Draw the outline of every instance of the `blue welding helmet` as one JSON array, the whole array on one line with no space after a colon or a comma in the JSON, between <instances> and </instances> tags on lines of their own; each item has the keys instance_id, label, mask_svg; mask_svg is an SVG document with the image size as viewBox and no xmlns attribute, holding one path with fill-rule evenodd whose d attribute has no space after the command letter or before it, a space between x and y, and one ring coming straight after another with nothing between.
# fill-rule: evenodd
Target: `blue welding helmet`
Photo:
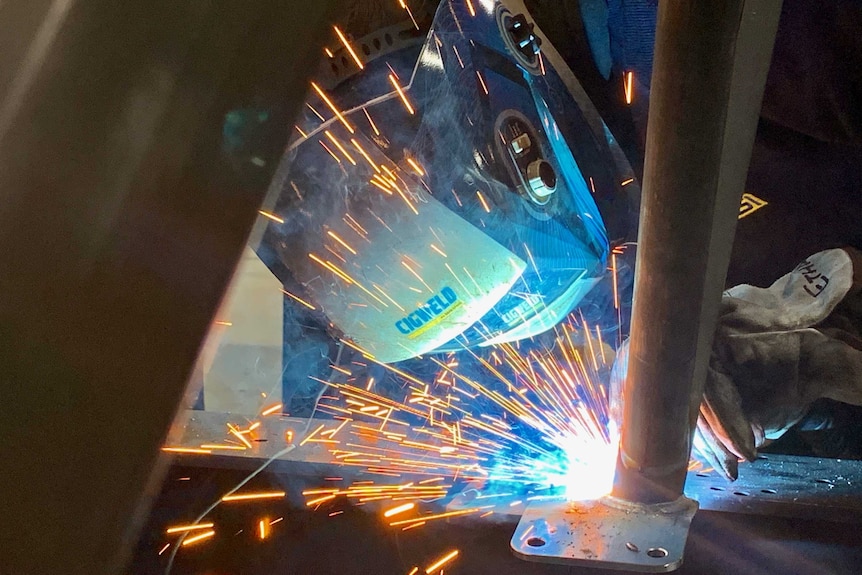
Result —
<instances>
[{"instance_id":1,"label":"blue welding helmet","mask_svg":"<svg viewBox=\"0 0 862 575\"><path fill-rule=\"evenodd\" d=\"M559 54L541 36L522 4L487 0L451 0L442 2L421 32L419 22L393 26L330 48L309 95L263 209L269 215L258 252L278 276L288 276L287 294L325 316L330 331L382 362L395 362L427 353L513 341L542 333L560 322L605 273L609 249L608 232L597 204L617 201L629 209L621 184L634 177L622 153Z\"/></svg>"}]
</instances>

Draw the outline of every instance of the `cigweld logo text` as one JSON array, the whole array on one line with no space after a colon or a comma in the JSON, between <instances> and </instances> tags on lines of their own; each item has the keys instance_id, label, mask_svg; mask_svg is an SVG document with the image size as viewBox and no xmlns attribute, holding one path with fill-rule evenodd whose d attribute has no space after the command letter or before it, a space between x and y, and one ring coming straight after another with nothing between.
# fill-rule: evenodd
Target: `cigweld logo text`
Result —
<instances>
[{"instance_id":1,"label":"cigweld logo text","mask_svg":"<svg viewBox=\"0 0 862 575\"><path fill-rule=\"evenodd\" d=\"M395 323L395 327L403 334L408 335L408 339L413 339L439 323L447 316L460 307L462 303L453 289L447 286L426 301L409 314Z\"/></svg>"}]
</instances>

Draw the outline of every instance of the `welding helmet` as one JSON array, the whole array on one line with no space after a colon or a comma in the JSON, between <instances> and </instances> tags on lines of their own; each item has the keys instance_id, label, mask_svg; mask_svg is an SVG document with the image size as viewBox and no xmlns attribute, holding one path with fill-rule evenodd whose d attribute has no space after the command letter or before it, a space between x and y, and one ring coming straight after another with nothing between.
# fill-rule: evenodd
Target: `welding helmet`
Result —
<instances>
[{"instance_id":1,"label":"welding helmet","mask_svg":"<svg viewBox=\"0 0 862 575\"><path fill-rule=\"evenodd\" d=\"M361 37L339 30L340 43L327 46L327 56L314 80L263 209L268 218L257 253L283 281L291 299L324 315L329 330L381 362L395 362L423 354L513 341L545 332L566 316L605 273L609 249L608 231L598 205L616 202L631 210L622 184L634 185L630 167L577 81L552 46L543 40L522 4L487 0L446 0L424 20L421 15Z\"/></svg>"}]
</instances>

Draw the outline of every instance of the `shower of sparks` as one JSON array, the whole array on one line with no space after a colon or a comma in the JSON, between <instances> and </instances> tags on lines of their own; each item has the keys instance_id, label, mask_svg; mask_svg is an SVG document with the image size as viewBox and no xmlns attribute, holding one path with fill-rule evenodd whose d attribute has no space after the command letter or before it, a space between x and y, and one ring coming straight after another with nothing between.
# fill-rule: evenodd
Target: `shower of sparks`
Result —
<instances>
[{"instance_id":1,"label":"shower of sparks","mask_svg":"<svg viewBox=\"0 0 862 575\"><path fill-rule=\"evenodd\" d=\"M391 84L392 84L410 115L414 115L415 111L410 103L407 98L395 75L390 73L389 78Z\"/></svg>"},{"instance_id":2,"label":"shower of sparks","mask_svg":"<svg viewBox=\"0 0 862 575\"><path fill-rule=\"evenodd\" d=\"M339 39L350 55L361 71L364 67L364 66L360 59L340 29L336 26L333 26L334 30Z\"/></svg>"},{"instance_id":3,"label":"shower of sparks","mask_svg":"<svg viewBox=\"0 0 862 575\"><path fill-rule=\"evenodd\" d=\"M263 210L259 210L259 214L275 222L280 224L284 224L285 223L284 219L281 218L269 212L267 212Z\"/></svg>"}]
</instances>

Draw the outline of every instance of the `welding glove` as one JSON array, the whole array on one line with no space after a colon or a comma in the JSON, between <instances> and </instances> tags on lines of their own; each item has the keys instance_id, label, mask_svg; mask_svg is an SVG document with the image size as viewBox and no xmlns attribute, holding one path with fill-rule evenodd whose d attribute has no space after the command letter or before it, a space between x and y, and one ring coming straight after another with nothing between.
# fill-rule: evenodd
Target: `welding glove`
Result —
<instances>
[{"instance_id":1,"label":"welding glove","mask_svg":"<svg viewBox=\"0 0 862 575\"><path fill-rule=\"evenodd\" d=\"M767 289L743 284L730 289L723 296L695 438L695 446L713 466L733 481L738 476L738 460L755 460L757 448L778 437L804 417L811 403L822 397L853 404L862 404L862 252L849 248L827 250L813 255Z\"/></svg>"}]
</instances>

